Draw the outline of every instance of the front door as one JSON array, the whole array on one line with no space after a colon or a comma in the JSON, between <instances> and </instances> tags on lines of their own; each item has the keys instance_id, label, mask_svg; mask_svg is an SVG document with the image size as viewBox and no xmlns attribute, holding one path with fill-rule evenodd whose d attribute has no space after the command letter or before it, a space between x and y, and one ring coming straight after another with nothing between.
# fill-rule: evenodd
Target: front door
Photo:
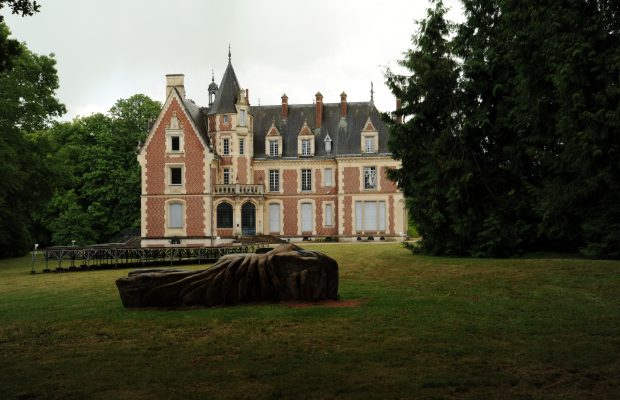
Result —
<instances>
[{"instance_id":1,"label":"front door","mask_svg":"<svg viewBox=\"0 0 620 400\"><path fill-rule=\"evenodd\" d=\"M242 219L242 236L252 236L256 234L256 212L254 204L250 202L247 202L242 205L241 213Z\"/></svg>"}]
</instances>

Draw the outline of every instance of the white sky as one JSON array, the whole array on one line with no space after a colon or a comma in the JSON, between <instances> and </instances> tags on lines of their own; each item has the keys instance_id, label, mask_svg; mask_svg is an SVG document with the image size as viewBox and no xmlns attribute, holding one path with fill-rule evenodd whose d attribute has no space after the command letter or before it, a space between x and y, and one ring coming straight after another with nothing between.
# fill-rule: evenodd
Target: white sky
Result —
<instances>
[{"instance_id":1,"label":"white sky","mask_svg":"<svg viewBox=\"0 0 620 400\"><path fill-rule=\"evenodd\" d=\"M203 107L208 103L207 87L211 79L211 68L215 70L215 81L219 84L226 66L229 42L231 47L233 65L241 86L249 89L251 104L280 104L281 93L287 93L290 103L312 103L315 92L320 91L326 103L340 102L339 94L344 90L350 101L367 101L370 97L370 81L374 82L375 104L382 111L393 110L395 100L384 83L383 72L386 65L398 70L397 62L411 45L411 36L417 29L414 21L424 18L429 1L399 0L380 1L346 0L245 0L190 0L174 1L152 0L40 0L43 9L32 17L7 16L7 8L1 9L13 37L23 42L37 54L55 54L60 81L58 97L69 109L65 119L107 110L119 99L141 92L163 103L165 88L165 73L184 73L187 96ZM461 8L457 0L445 0L450 20L462 21Z\"/></svg>"}]
</instances>

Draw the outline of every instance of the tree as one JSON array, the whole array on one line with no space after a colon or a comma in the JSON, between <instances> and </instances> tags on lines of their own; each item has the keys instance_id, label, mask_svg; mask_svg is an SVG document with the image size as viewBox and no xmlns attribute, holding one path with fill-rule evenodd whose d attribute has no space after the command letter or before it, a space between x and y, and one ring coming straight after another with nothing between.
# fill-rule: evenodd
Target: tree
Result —
<instances>
[{"instance_id":1,"label":"tree","mask_svg":"<svg viewBox=\"0 0 620 400\"><path fill-rule=\"evenodd\" d=\"M443 16L441 1L429 15L414 40L416 50L407 52L402 64L412 72L410 80L387 73L387 82L406 106L396 114L408 117L402 125L392 123L392 148L404 167L393 176L410 199L411 213L423 237L422 250L438 254L468 254L484 256L506 256L537 249L571 251L599 257L620 257L620 164L618 155L620 150L620 30L618 2L569 0L562 2L463 0L466 21L451 32L447 29L428 30L434 20ZM440 67L450 57L456 61L457 81L453 91L444 93L444 101L434 101L434 87L443 77L452 76Z\"/></svg>"},{"instance_id":2,"label":"tree","mask_svg":"<svg viewBox=\"0 0 620 400\"><path fill-rule=\"evenodd\" d=\"M0 13L0 41L0 72L7 70L12 64L12 60L18 56L20 51L21 47L18 41L13 39L8 39L8 29L4 23L4 17ZM39 11L40 5L36 3L36 1L31 2L28 0L0 0L0 12L5 5L6 5L10 8L13 14L20 14L23 16L30 16Z\"/></svg>"},{"instance_id":3,"label":"tree","mask_svg":"<svg viewBox=\"0 0 620 400\"><path fill-rule=\"evenodd\" d=\"M154 120L160 112L161 104L139 93L127 99L120 99L111 109L108 115L100 114L77 118L71 122L57 123L49 130L49 134L59 155L70 172L71 178L66 184L58 188L45 211L39 215L39 224L47 229L50 240L55 244L67 244L74 240L80 244L86 244L106 242L124 229L140 227L140 170L136 158L135 150L139 141L144 141L148 130L149 121Z\"/></svg>"},{"instance_id":4,"label":"tree","mask_svg":"<svg viewBox=\"0 0 620 400\"><path fill-rule=\"evenodd\" d=\"M22 44L18 45L18 55L9 68L0 72L0 166L0 225L0 257L22 254L32 245L30 215L45 203L53 191L54 183L62 173L55 164L53 154L48 157L43 157L48 151L50 144L45 138L32 133L46 128L52 119L63 114L66 108L55 98L55 90L59 87L53 56L40 56L32 53ZM4 23L0 23L0 41L8 40L9 31Z\"/></svg>"}]
</instances>

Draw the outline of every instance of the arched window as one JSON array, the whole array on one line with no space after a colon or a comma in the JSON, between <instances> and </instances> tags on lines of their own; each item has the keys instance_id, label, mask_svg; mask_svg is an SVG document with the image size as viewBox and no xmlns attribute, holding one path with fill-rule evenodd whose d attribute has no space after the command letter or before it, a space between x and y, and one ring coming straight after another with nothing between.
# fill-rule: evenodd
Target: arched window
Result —
<instances>
[{"instance_id":1,"label":"arched window","mask_svg":"<svg viewBox=\"0 0 620 400\"><path fill-rule=\"evenodd\" d=\"M217 228L233 228L233 208L231 204L225 202L218 205L216 211L217 209Z\"/></svg>"}]
</instances>

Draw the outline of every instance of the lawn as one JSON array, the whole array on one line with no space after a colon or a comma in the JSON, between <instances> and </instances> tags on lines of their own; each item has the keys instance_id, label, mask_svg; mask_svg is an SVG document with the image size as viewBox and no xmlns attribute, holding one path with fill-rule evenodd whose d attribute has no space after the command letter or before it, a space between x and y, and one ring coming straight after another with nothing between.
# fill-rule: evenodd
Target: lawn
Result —
<instances>
[{"instance_id":1,"label":"lawn","mask_svg":"<svg viewBox=\"0 0 620 400\"><path fill-rule=\"evenodd\" d=\"M30 258L0 260L0 399L232 399L253 398L322 399L329 398L362 399L414 398L419 399L618 399L620 391L620 262L544 256L514 259L466 259L414 256L399 244L313 244L311 249L323 251L340 262L340 298L361 301L357 307L315 307L296 308L275 303L189 310L127 310L122 307L114 282L128 270L120 270L30 275Z\"/></svg>"}]
</instances>

